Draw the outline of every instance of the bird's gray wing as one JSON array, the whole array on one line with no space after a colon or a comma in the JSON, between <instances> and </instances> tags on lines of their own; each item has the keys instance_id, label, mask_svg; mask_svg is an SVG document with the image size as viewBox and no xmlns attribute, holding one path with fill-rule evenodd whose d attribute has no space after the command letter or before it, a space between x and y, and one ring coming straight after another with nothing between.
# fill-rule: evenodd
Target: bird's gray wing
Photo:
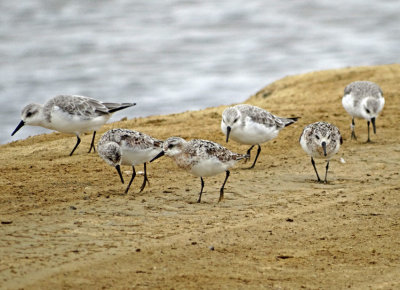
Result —
<instances>
[{"instance_id":1,"label":"bird's gray wing","mask_svg":"<svg viewBox=\"0 0 400 290\"><path fill-rule=\"evenodd\" d=\"M101 102L91 98L81 96L69 95L60 95L55 97L45 104L45 112L53 109L54 105L58 107L63 111L71 115L84 117L89 119L101 115L108 114L108 108L101 103Z\"/></svg>"}]
</instances>

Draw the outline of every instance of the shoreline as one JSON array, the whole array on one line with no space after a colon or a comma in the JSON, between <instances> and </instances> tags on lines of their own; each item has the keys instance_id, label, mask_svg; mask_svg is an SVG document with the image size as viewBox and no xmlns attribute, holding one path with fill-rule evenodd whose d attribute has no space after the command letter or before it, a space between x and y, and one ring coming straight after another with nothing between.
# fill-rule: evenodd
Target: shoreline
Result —
<instances>
[{"instance_id":1,"label":"shoreline","mask_svg":"<svg viewBox=\"0 0 400 290\"><path fill-rule=\"evenodd\" d=\"M243 170L249 165L239 162L231 171L231 176L226 184L224 202L217 203L220 185L225 176L219 175L206 179L201 205L196 203L201 182L197 178L180 169L168 158L150 164L147 168L151 185L138 194L143 175L137 175L127 196L123 194L126 185L121 184L115 171L96 154L87 154L91 139L90 134L84 135L80 145L72 157L67 156L76 141L76 137L60 133L43 134L1 145L0 220L10 223L0 225L4 234L0 240L0 286L6 289L23 288L172 288L182 289L203 288L273 288L395 288L400 286L400 245L395 238L400 233L398 188L400 155L399 139L400 107L399 93L400 64L355 67L314 72L285 77L270 84L253 95L246 102L266 109L276 115L284 117L301 117L298 122L284 129L277 138L264 144L256 167L252 170ZM96 144L102 134L113 127L137 130L163 140L171 136L179 136L186 139L202 138L217 142L235 152L243 153L250 147L233 142L225 143L225 138L220 129L221 113L227 105L167 115L135 118L107 124L97 133ZM373 143L365 144L367 129L365 120L355 120L359 141L350 141L350 117L340 105L344 87L354 80L369 80L378 83L383 90L386 104L377 121L377 134L371 136ZM299 146L298 139L305 125L321 120L333 123L340 129L344 142L339 152L331 161L328 185L317 184L309 158ZM128 178L131 168L122 166L124 177ZM317 168L323 168L323 162L318 161ZM143 166L137 166L136 171L142 171ZM347 163L338 162L342 157Z\"/></svg>"}]
</instances>

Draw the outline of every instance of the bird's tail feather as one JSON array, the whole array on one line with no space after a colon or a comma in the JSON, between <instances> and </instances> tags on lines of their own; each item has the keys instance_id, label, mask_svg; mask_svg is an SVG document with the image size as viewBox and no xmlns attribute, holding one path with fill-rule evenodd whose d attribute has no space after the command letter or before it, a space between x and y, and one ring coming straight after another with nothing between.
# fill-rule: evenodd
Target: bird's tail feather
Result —
<instances>
[{"instance_id":1,"label":"bird's tail feather","mask_svg":"<svg viewBox=\"0 0 400 290\"><path fill-rule=\"evenodd\" d=\"M285 127L290 125L296 122L300 117L295 117L291 118L285 118Z\"/></svg>"},{"instance_id":2,"label":"bird's tail feather","mask_svg":"<svg viewBox=\"0 0 400 290\"><path fill-rule=\"evenodd\" d=\"M103 103L109 110L108 112L110 113L114 113L115 112L129 107L134 106L137 104L135 103Z\"/></svg>"}]
</instances>

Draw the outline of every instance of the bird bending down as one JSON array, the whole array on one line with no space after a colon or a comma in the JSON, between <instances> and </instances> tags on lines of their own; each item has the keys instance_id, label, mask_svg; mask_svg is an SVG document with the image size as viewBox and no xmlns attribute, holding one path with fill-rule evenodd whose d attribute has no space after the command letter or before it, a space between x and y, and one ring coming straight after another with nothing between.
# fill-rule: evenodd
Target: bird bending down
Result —
<instances>
[{"instance_id":1,"label":"bird bending down","mask_svg":"<svg viewBox=\"0 0 400 290\"><path fill-rule=\"evenodd\" d=\"M122 165L128 165L132 166L133 171L131 179L124 193L127 194L132 183L136 175L135 165L142 164L144 165L144 178L140 191L141 193L146 186L146 182L150 183L147 176L146 162L150 161L151 159L162 151L162 146L163 142L145 134L140 132L126 129L112 129L103 134L98 143L98 153L103 160L110 165L116 168L122 183L124 182L120 167Z\"/></svg>"},{"instance_id":2,"label":"bird bending down","mask_svg":"<svg viewBox=\"0 0 400 290\"><path fill-rule=\"evenodd\" d=\"M113 113L120 110L136 105L135 103L108 103L99 101L88 97L73 95L59 95L47 101L44 105L38 104L30 104L24 107L21 114L21 121L11 135L12 137L23 125L39 126L64 133L76 134L77 138L77 142L70 154L71 157L81 141L80 134L86 132L93 131L92 141L90 146L89 153L93 149L95 153L95 146L94 144L96 132L100 127L108 121Z\"/></svg>"},{"instance_id":3,"label":"bird bending down","mask_svg":"<svg viewBox=\"0 0 400 290\"><path fill-rule=\"evenodd\" d=\"M298 117L294 118L284 118L278 117L263 109L255 106L245 104L241 104L225 109L222 115L221 128L222 132L226 135L226 142L228 142L230 138L242 144L253 145L247 150L247 155L249 155L254 146L258 146L257 154L253 163L249 169L255 168L254 167L261 151L261 144L271 140L278 136L279 132L284 128L294 123L298 120Z\"/></svg>"},{"instance_id":4,"label":"bird bending down","mask_svg":"<svg viewBox=\"0 0 400 290\"><path fill-rule=\"evenodd\" d=\"M179 167L188 171L201 179L201 188L197 202L200 203L203 191L204 183L203 177L213 176L226 171L225 179L220 190L220 194L218 202L222 201L224 197L224 187L230 174L229 170L237 161L250 157L247 155L238 154L232 152L226 148L214 142L205 140L195 139L187 141L179 137L170 137L164 142L163 149L159 154L150 161L151 162L165 154L173 159Z\"/></svg>"},{"instance_id":5,"label":"bird bending down","mask_svg":"<svg viewBox=\"0 0 400 290\"><path fill-rule=\"evenodd\" d=\"M318 182L322 182L318 174L315 164L314 158L319 158L327 160L326 169L324 183L327 183L327 175L329 166L329 162L332 156L336 154L339 150L340 146L343 142L341 135L338 128L330 123L324 122L316 122L305 127L300 137L299 141L301 146L306 153L311 156L311 162L314 168L317 178Z\"/></svg>"},{"instance_id":6,"label":"bird bending down","mask_svg":"<svg viewBox=\"0 0 400 290\"><path fill-rule=\"evenodd\" d=\"M352 117L351 130L351 139L357 140L355 132L355 125L354 118L362 118L367 120L368 130L368 137L367 142L371 142L370 137L370 123L372 123L374 134L376 134L376 119L381 110L383 109L385 102L381 88L375 83L368 81L358 81L350 83L344 90L344 95L342 99L342 104L345 109Z\"/></svg>"}]
</instances>

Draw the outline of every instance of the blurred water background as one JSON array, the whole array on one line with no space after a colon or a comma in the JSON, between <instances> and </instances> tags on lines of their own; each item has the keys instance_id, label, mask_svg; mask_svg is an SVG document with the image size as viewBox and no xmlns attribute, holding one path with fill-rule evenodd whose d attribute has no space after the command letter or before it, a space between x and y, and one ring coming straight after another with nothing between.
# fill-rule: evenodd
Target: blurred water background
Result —
<instances>
[{"instance_id":1,"label":"blurred water background","mask_svg":"<svg viewBox=\"0 0 400 290\"><path fill-rule=\"evenodd\" d=\"M118 120L124 116L129 118L199 109L212 106L242 102L255 92L271 82L286 76L310 71L351 66L382 64L398 62L400 44L400 1L370 0L305 1L235 0L94 0L66 1L22 0L16 1L0 0L1 17L0 36L0 144L50 130L24 126L13 138L10 134L20 120L20 111L27 104L32 102L41 103L58 94L79 94L105 101L126 102L136 102L137 106L115 114L112 120Z\"/></svg>"}]
</instances>

